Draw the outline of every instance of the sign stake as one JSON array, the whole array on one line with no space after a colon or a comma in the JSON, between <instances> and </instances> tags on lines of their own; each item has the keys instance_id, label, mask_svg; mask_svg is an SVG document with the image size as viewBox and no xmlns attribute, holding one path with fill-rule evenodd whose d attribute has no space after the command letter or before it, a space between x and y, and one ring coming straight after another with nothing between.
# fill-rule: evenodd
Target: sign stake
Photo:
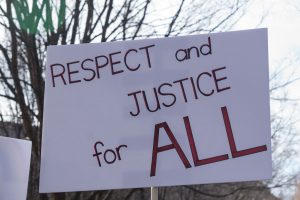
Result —
<instances>
[{"instance_id":1,"label":"sign stake","mask_svg":"<svg viewBox=\"0 0 300 200\"><path fill-rule=\"evenodd\" d=\"M151 200L158 200L158 187L151 187Z\"/></svg>"}]
</instances>

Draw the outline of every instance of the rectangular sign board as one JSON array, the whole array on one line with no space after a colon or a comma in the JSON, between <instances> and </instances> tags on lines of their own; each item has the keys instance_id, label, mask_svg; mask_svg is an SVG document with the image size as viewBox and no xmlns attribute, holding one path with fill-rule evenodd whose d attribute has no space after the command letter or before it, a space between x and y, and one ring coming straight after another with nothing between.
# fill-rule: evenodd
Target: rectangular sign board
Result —
<instances>
[{"instance_id":1,"label":"rectangular sign board","mask_svg":"<svg viewBox=\"0 0 300 200\"><path fill-rule=\"evenodd\" d=\"M30 164L31 154L31 141L9 138L0 136L0 199L7 200L26 200L29 175Z\"/></svg>"},{"instance_id":2,"label":"rectangular sign board","mask_svg":"<svg viewBox=\"0 0 300 200\"><path fill-rule=\"evenodd\" d=\"M271 179L271 152L268 65L267 29L251 30L170 38L91 44L56 46L50 46L47 50L45 101L41 166L40 192L56 192L163 186Z\"/></svg>"}]
</instances>

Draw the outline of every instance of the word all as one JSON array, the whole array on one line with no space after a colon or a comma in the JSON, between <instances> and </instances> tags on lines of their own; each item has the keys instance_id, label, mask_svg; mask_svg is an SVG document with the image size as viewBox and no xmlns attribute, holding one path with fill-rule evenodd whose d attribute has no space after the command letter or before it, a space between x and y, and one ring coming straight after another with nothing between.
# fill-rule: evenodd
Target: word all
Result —
<instances>
[{"instance_id":1,"label":"word all","mask_svg":"<svg viewBox=\"0 0 300 200\"><path fill-rule=\"evenodd\" d=\"M155 125L153 146L152 159L151 166L150 177L155 176L156 172L156 166L158 153L166 151L175 149L185 168L190 168L192 167L190 163L182 149L168 125L166 121ZM241 150L237 150L235 141L231 126L230 120L226 106L222 107L221 106L221 110L226 131L229 145L230 147L232 158L236 158L265 151L267 151L267 146L265 145L254 147L247 149ZM195 167L209 164L226 160L230 159L229 158L228 154L224 154L204 159L199 159L199 158L193 135L191 126L190 121L188 116L184 116L183 119L190 148L194 164ZM172 143L167 145L158 147L159 141L159 129L164 129L171 142Z\"/></svg>"}]
</instances>

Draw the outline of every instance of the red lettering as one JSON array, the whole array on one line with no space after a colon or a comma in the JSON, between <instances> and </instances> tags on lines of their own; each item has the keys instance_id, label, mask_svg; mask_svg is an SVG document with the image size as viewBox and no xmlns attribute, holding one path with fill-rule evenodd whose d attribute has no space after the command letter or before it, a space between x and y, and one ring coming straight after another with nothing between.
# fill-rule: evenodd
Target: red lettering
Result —
<instances>
[{"instance_id":1,"label":"red lettering","mask_svg":"<svg viewBox=\"0 0 300 200\"><path fill-rule=\"evenodd\" d=\"M232 130L230 121L227 109L227 107L225 106L221 108L224 122L228 139L232 156L234 158L235 158L248 155L257 153L265 151L267 151L267 146L265 145L260 146L247 149L238 151L236 147L236 145L234 137Z\"/></svg>"},{"instance_id":2,"label":"red lettering","mask_svg":"<svg viewBox=\"0 0 300 200\"><path fill-rule=\"evenodd\" d=\"M155 125L154 136L153 148L152 157L151 168L150 177L155 176L156 172L156 166L157 158L157 154L161 152L166 151L173 149L175 149L181 160L186 168L190 168L191 166L187 158L184 153L173 134L168 125L166 122L164 122L160 123ZM158 148L159 136L159 131L162 127L163 128L167 134L172 143L172 144L167 145L159 147Z\"/></svg>"},{"instance_id":3,"label":"red lettering","mask_svg":"<svg viewBox=\"0 0 300 200\"><path fill-rule=\"evenodd\" d=\"M195 143L191 127L190 122L188 116L187 116L183 118L184 120L184 122L189 143L193 159L195 167L197 166L204 165L208 164L225 160L229 159L228 154L226 154L209 158L204 159L200 160L199 159Z\"/></svg>"},{"instance_id":4,"label":"red lettering","mask_svg":"<svg viewBox=\"0 0 300 200\"><path fill-rule=\"evenodd\" d=\"M192 168L188 160L169 127L166 121L155 125L153 146L151 168L150 177L155 176L156 172L157 154L161 152L170 150L175 149L182 162L186 168ZM221 107L224 122L228 140L232 156L232 158L236 158L265 151L267 151L267 146L265 145L255 147L237 151L235 140L233 135L230 121L226 105L225 107ZM199 158L191 126L190 121L188 116L184 116L183 119L186 131L191 152L195 167L222 161L230 159L229 158L228 154L225 154L204 159L199 159ZM164 146L158 147L159 139L159 131L162 127L167 134L172 143Z\"/></svg>"}]
</instances>

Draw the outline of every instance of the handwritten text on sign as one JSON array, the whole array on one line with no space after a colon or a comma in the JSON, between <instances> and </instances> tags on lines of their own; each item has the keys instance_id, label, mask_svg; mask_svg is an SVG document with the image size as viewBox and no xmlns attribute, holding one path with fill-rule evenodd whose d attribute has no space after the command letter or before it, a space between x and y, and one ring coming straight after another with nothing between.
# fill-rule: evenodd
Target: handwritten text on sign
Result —
<instances>
[{"instance_id":1,"label":"handwritten text on sign","mask_svg":"<svg viewBox=\"0 0 300 200\"><path fill-rule=\"evenodd\" d=\"M41 192L50 192L156 186L265 179L271 177L270 132L268 86L267 34L266 29L253 30L185 37L96 44L50 47L47 52L46 86L41 175Z\"/></svg>"}]
</instances>

